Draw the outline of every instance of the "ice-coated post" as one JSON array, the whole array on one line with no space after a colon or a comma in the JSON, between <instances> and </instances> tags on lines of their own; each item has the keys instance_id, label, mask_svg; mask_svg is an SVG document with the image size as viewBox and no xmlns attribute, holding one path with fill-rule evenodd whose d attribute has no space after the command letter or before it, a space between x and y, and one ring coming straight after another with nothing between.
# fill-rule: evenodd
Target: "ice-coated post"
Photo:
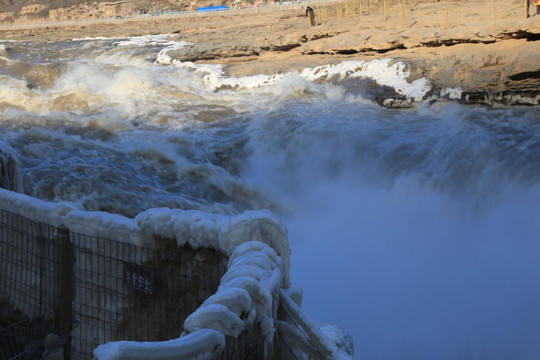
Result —
<instances>
[{"instance_id":1,"label":"ice-coated post","mask_svg":"<svg viewBox=\"0 0 540 360\"><path fill-rule=\"evenodd\" d=\"M58 228L58 261L57 265L58 273L58 298L57 307L56 311L59 324L62 323L70 323L73 319L73 313L72 304L74 300L74 276L73 272L74 260L74 254L73 247L70 241L69 230L66 226L62 225Z\"/></svg>"}]
</instances>

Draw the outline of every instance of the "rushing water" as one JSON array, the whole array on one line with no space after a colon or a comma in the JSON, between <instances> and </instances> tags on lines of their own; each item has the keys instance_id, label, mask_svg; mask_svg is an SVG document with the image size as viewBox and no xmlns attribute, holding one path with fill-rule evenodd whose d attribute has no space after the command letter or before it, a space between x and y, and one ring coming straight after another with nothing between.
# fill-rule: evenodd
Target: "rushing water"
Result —
<instances>
[{"instance_id":1,"label":"rushing water","mask_svg":"<svg viewBox=\"0 0 540 360\"><path fill-rule=\"evenodd\" d=\"M0 138L16 152L23 166L24 193L46 200L79 202L88 210L101 210L131 216L153 207L196 209L214 213L236 214L248 209L271 209L287 224L292 251L292 282L304 288L304 310L314 318L343 326L353 336L357 358L374 359L536 359L540 357L540 152L540 109L467 107L451 102L420 103L412 110L387 110L372 101L384 85L418 98L429 89L428 78L411 84L403 80L403 68L387 61L359 62L295 73L237 79L222 76L218 67L178 63L168 55L170 50L186 45L164 36L129 39L92 39L46 44L0 42Z\"/></svg>"}]
</instances>

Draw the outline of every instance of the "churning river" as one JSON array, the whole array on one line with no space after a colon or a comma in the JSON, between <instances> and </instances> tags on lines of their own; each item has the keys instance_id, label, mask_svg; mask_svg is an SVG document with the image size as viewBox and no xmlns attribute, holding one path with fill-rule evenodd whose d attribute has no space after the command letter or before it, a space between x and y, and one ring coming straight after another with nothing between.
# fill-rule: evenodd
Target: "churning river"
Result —
<instances>
[{"instance_id":1,"label":"churning river","mask_svg":"<svg viewBox=\"0 0 540 360\"><path fill-rule=\"evenodd\" d=\"M64 200L82 204L86 210L106 211L132 217L148 208L163 207L200 210L211 213L236 214L249 209L268 209L281 217L289 232L292 283L304 288L304 311L314 319L341 325L352 335L357 359L540 359L540 107L468 107L452 101L419 102L413 109L391 110L378 106L373 99L386 87L418 99L429 90L429 78L407 83L404 67L389 61L351 62L293 73L237 78L225 77L219 67L177 62L167 54L184 45L168 35L126 39L87 39L48 43L0 42L0 140L13 150L22 164L24 194L55 202Z\"/></svg>"}]
</instances>

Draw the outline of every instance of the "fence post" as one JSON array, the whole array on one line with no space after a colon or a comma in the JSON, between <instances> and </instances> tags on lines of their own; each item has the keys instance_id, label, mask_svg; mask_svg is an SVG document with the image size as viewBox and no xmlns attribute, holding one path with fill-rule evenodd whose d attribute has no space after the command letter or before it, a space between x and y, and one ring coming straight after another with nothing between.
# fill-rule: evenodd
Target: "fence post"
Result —
<instances>
[{"instance_id":1,"label":"fence post","mask_svg":"<svg viewBox=\"0 0 540 360\"><path fill-rule=\"evenodd\" d=\"M280 293L280 304L295 323L301 327L303 332L308 338L310 342L321 355L319 358L324 359L333 359L333 351L331 344L333 344L326 336L310 319L305 316L300 308L296 305L285 291L281 288Z\"/></svg>"},{"instance_id":2,"label":"fence post","mask_svg":"<svg viewBox=\"0 0 540 360\"><path fill-rule=\"evenodd\" d=\"M405 28L405 0L402 0L401 15L402 24L402 28Z\"/></svg>"},{"instance_id":3,"label":"fence post","mask_svg":"<svg viewBox=\"0 0 540 360\"><path fill-rule=\"evenodd\" d=\"M73 310L72 306L74 299L74 278L73 269L75 261L73 247L70 241L69 230L66 226L62 225L58 228L58 257L57 261L58 281L58 290L59 288L56 313L58 325L73 322Z\"/></svg>"}]
</instances>

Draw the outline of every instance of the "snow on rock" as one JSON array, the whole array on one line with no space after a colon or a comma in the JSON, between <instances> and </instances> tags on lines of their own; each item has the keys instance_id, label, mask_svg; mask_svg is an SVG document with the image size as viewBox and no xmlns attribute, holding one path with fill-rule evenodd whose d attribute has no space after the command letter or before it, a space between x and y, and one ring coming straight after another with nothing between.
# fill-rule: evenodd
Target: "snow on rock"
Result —
<instances>
[{"instance_id":1,"label":"snow on rock","mask_svg":"<svg viewBox=\"0 0 540 360\"><path fill-rule=\"evenodd\" d=\"M94 356L96 360L168 360L178 359L209 360L215 358L215 354L221 351L225 345L225 339L222 333L214 330L205 329L194 332L186 336L172 340L157 342L141 342L123 341L111 342L97 347L94 351Z\"/></svg>"},{"instance_id":2,"label":"snow on rock","mask_svg":"<svg viewBox=\"0 0 540 360\"><path fill-rule=\"evenodd\" d=\"M23 215L28 218L35 221L55 225L60 225L62 222L62 217L72 211L81 209L81 206L77 204L69 202L65 202L53 203L41 200L22 194L3 189L0 189L0 200L1 208L4 210Z\"/></svg>"},{"instance_id":3,"label":"snow on rock","mask_svg":"<svg viewBox=\"0 0 540 360\"><path fill-rule=\"evenodd\" d=\"M205 213L200 211L162 208L148 210L139 214L135 219L146 236L156 235L162 237L176 240L180 247L187 243L193 248L213 248L228 256L240 245L252 240L256 240L264 243L271 247L283 261L282 273L285 287L289 286L289 264L290 252L286 228L277 217L267 210L248 211L236 216L232 216Z\"/></svg>"},{"instance_id":4,"label":"snow on rock","mask_svg":"<svg viewBox=\"0 0 540 360\"><path fill-rule=\"evenodd\" d=\"M243 331L247 329L256 321L260 322L262 334L271 334L275 333L274 314L276 303L276 298L282 283L282 276L281 271L282 263L281 259L271 247L259 241L249 241L237 247L233 252L230 257L227 271L223 277L216 293L209 298L192 314L186 320L184 324L184 332L188 333L202 329L208 328L217 330L228 336L236 337ZM273 335L266 338L272 339Z\"/></svg>"}]
</instances>

